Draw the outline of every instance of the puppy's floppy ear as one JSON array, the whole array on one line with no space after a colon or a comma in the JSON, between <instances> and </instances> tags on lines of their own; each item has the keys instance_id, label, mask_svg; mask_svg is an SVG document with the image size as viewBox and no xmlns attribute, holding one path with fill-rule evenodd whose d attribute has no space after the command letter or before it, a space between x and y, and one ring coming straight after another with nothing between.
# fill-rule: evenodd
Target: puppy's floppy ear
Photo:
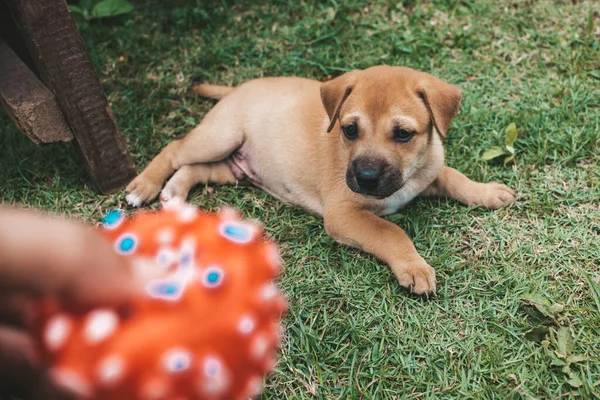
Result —
<instances>
[{"instance_id":1,"label":"puppy's floppy ear","mask_svg":"<svg viewBox=\"0 0 600 400\"><path fill-rule=\"evenodd\" d=\"M356 80L356 71L350 71L336 78L322 84L320 92L323 105L330 119L330 124L327 130L328 133L333 129L339 116L340 110L345 101L352 91Z\"/></svg>"},{"instance_id":2,"label":"puppy's floppy ear","mask_svg":"<svg viewBox=\"0 0 600 400\"><path fill-rule=\"evenodd\" d=\"M434 126L441 136L445 138L448 129L452 120L458 112L462 98L461 90L457 87L432 76L427 75L420 83L416 91L425 104L430 114Z\"/></svg>"}]
</instances>

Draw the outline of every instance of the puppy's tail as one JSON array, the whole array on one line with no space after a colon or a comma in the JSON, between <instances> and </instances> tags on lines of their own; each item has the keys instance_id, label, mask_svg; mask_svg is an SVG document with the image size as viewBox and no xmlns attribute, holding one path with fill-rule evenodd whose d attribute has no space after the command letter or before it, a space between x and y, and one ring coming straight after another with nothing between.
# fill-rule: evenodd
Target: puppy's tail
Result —
<instances>
[{"instance_id":1,"label":"puppy's tail","mask_svg":"<svg viewBox=\"0 0 600 400\"><path fill-rule=\"evenodd\" d=\"M223 98L235 90L235 88L226 86L207 84L203 84L195 85L192 89L193 92L205 97L214 99L219 100Z\"/></svg>"}]
</instances>

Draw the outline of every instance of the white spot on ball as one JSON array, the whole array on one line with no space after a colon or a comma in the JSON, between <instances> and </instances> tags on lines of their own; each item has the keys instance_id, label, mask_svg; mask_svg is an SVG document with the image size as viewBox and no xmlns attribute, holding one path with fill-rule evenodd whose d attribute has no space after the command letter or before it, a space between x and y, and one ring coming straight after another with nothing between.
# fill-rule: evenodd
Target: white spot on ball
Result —
<instances>
[{"instance_id":1,"label":"white spot on ball","mask_svg":"<svg viewBox=\"0 0 600 400\"><path fill-rule=\"evenodd\" d=\"M62 368L51 370L51 376L56 384L66 390L80 397L86 398L92 396L92 387L83 377L74 371Z\"/></svg>"},{"instance_id":2,"label":"white spot on ball","mask_svg":"<svg viewBox=\"0 0 600 400\"><path fill-rule=\"evenodd\" d=\"M176 253L172 249L162 247L164 248L160 248L156 256L156 263L160 266L164 268L166 268L173 264L176 261L177 257Z\"/></svg>"},{"instance_id":3,"label":"white spot on ball","mask_svg":"<svg viewBox=\"0 0 600 400\"><path fill-rule=\"evenodd\" d=\"M248 397L253 397L258 395L262 393L263 386L262 385L262 380L258 377L256 376L249 379L246 385L245 392Z\"/></svg>"},{"instance_id":4,"label":"white spot on ball","mask_svg":"<svg viewBox=\"0 0 600 400\"><path fill-rule=\"evenodd\" d=\"M120 356L116 355L112 355L105 358L99 363L98 368L98 377L100 381L105 384L112 384L117 382L123 377L125 369L125 364L124 359Z\"/></svg>"},{"instance_id":5,"label":"white spot on ball","mask_svg":"<svg viewBox=\"0 0 600 400\"><path fill-rule=\"evenodd\" d=\"M96 310L89 313L87 319L85 327L85 337L90 344L96 344L106 339L116 330L119 321L116 312L109 310Z\"/></svg>"},{"instance_id":6,"label":"white spot on ball","mask_svg":"<svg viewBox=\"0 0 600 400\"><path fill-rule=\"evenodd\" d=\"M224 206L218 210L218 214L221 218L223 220L232 220L237 221L241 220L242 215L240 211L230 206Z\"/></svg>"},{"instance_id":7,"label":"white spot on ball","mask_svg":"<svg viewBox=\"0 0 600 400\"><path fill-rule=\"evenodd\" d=\"M255 320L251 317L247 315L242 317L239 321L237 326L238 330L241 334L246 335L251 334L255 327Z\"/></svg>"},{"instance_id":8,"label":"white spot on ball","mask_svg":"<svg viewBox=\"0 0 600 400\"><path fill-rule=\"evenodd\" d=\"M271 267L275 272L279 272L281 270L282 264L282 259L279 251L276 245L272 244L267 245L267 259Z\"/></svg>"},{"instance_id":9,"label":"white spot on ball","mask_svg":"<svg viewBox=\"0 0 600 400\"><path fill-rule=\"evenodd\" d=\"M71 332L72 326L71 320L66 315L57 315L50 320L46 326L44 337L45 343L50 351L55 351L59 350L63 347Z\"/></svg>"},{"instance_id":10,"label":"white spot on ball","mask_svg":"<svg viewBox=\"0 0 600 400\"><path fill-rule=\"evenodd\" d=\"M194 266L195 261L196 245L196 240L193 236L189 235L183 239L177 256L180 269L182 268L187 269Z\"/></svg>"},{"instance_id":11,"label":"white spot on ball","mask_svg":"<svg viewBox=\"0 0 600 400\"><path fill-rule=\"evenodd\" d=\"M168 372L175 373L181 372L190 368L191 362L192 357L190 352L184 349L177 348L169 350L164 356L163 359L163 363L164 367Z\"/></svg>"},{"instance_id":12,"label":"white spot on ball","mask_svg":"<svg viewBox=\"0 0 600 400\"><path fill-rule=\"evenodd\" d=\"M219 358L213 357L206 357L203 363L203 372L205 376L209 377L213 377L218 375L222 370L223 366L222 367L222 363Z\"/></svg>"},{"instance_id":13,"label":"white spot on ball","mask_svg":"<svg viewBox=\"0 0 600 400\"><path fill-rule=\"evenodd\" d=\"M278 292L276 285L272 282L261 287L260 292L260 298L265 301L269 301L273 299L277 296Z\"/></svg>"},{"instance_id":14,"label":"white spot on ball","mask_svg":"<svg viewBox=\"0 0 600 400\"><path fill-rule=\"evenodd\" d=\"M157 232L157 234L156 238L158 242L164 245L166 245L170 244L174 241L175 237L175 231L171 228L163 228Z\"/></svg>"},{"instance_id":15,"label":"white spot on ball","mask_svg":"<svg viewBox=\"0 0 600 400\"><path fill-rule=\"evenodd\" d=\"M198 210L193 206L187 204L183 206L177 211L177 217L179 221L184 222L190 222L194 221L197 217L198 213Z\"/></svg>"},{"instance_id":16,"label":"white spot on ball","mask_svg":"<svg viewBox=\"0 0 600 400\"><path fill-rule=\"evenodd\" d=\"M220 395L228 389L229 385L229 378L220 360L215 357L208 357L204 359L202 366L202 376L200 380L199 390L201 395L211 397Z\"/></svg>"},{"instance_id":17,"label":"white spot on ball","mask_svg":"<svg viewBox=\"0 0 600 400\"><path fill-rule=\"evenodd\" d=\"M269 348L269 343L265 336L261 335L255 338L252 342L251 347L251 355L257 360L262 360L266 355Z\"/></svg>"}]
</instances>

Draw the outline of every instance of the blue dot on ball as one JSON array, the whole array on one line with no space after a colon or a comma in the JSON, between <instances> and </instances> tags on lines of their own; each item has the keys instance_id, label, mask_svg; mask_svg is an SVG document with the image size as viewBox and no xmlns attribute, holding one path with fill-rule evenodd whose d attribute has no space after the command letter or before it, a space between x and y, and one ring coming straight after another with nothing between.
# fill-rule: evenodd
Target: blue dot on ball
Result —
<instances>
[{"instance_id":1,"label":"blue dot on ball","mask_svg":"<svg viewBox=\"0 0 600 400\"><path fill-rule=\"evenodd\" d=\"M210 288L219 286L222 282L223 277L223 273L221 269L216 267L212 267L212 268L207 269L205 273L204 274L204 280L205 286L212 287Z\"/></svg>"},{"instance_id":2,"label":"blue dot on ball","mask_svg":"<svg viewBox=\"0 0 600 400\"><path fill-rule=\"evenodd\" d=\"M104 226L104 227L108 228L115 227L123 220L123 215L121 211L117 210L111 210L103 217L101 221Z\"/></svg>"},{"instance_id":3,"label":"blue dot on ball","mask_svg":"<svg viewBox=\"0 0 600 400\"><path fill-rule=\"evenodd\" d=\"M223 235L229 239L238 242L243 243L248 242L251 238L251 234L249 229L241 224L225 223L221 229Z\"/></svg>"},{"instance_id":4,"label":"blue dot on ball","mask_svg":"<svg viewBox=\"0 0 600 400\"><path fill-rule=\"evenodd\" d=\"M135 249L137 242L136 237L132 235L122 235L118 241L117 246L118 250L122 253L127 254L132 253Z\"/></svg>"},{"instance_id":5,"label":"blue dot on ball","mask_svg":"<svg viewBox=\"0 0 600 400\"><path fill-rule=\"evenodd\" d=\"M218 282L220 277L220 274L214 270L207 275L207 280L210 284L214 284Z\"/></svg>"},{"instance_id":6,"label":"blue dot on ball","mask_svg":"<svg viewBox=\"0 0 600 400\"><path fill-rule=\"evenodd\" d=\"M190 252L186 252L182 254L180 258L180 263L186 265L190 264L192 261L192 254L188 253Z\"/></svg>"},{"instance_id":7,"label":"blue dot on ball","mask_svg":"<svg viewBox=\"0 0 600 400\"><path fill-rule=\"evenodd\" d=\"M164 282L156 281L151 283L147 288L148 293L153 297L168 300L177 300L180 296L182 294L183 288L178 282Z\"/></svg>"},{"instance_id":8,"label":"blue dot on ball","mask_svg":"<svg viewBox=\"0 0 600 400\"><path fill-rule=\"evenodd\" d=\"M177 285L173 284L163 284L159 286L158 286L157 290L160 294L167 295L172 295L176 293L178 289Z\"/></svg>"}]
</instances>

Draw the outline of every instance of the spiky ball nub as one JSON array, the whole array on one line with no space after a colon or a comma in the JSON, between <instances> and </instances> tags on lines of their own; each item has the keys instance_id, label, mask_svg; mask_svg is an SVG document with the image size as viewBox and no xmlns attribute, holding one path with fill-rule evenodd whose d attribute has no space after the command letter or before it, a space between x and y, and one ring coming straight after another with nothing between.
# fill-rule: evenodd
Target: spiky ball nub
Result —
<instances>
[{"instance_id":1,"label":"spiky ball nub","mask_svg":"<svg viewBox=\"0 0 600 400\"><path fill-rule=\"evenodd\" d=\"M102 234L113 243L115 251L130 259L134 273L146 280L145 293L134 300L126 318L109 309L95 309L82 316L56 310L45 316L40 333L40 345L51 366L51 372L57 382L81 398L92 399L133 399L146 400L179 399L247 399L259 392L264 375L274 367L279 342L280 318L287 305L273 282L281 266L276 246L262 238L262 229L258 223L244 222L233 210L225 210L217 214L204 213L186 203L167 204L160 212L141 212L128 219L120 212L112 211L103 220Z\"/></svg>"}]
</instances>

